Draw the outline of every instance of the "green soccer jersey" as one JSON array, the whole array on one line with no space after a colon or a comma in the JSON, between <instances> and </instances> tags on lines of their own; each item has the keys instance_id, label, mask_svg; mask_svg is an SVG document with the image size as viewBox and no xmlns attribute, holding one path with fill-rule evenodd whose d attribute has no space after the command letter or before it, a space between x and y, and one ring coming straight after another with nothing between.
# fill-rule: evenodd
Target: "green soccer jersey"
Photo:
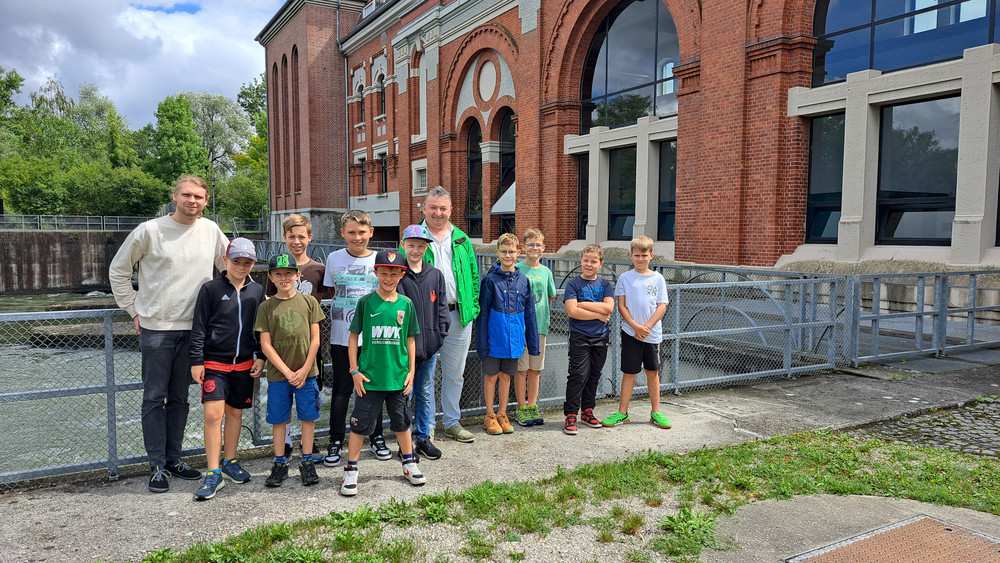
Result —
<instances>
[{"instance_id":1,"label":"green soccer jersey","mask_svg":"<svg viewBox=\"0 0 1000 563\"><path fill-rule=\"evenodd\" d=\"M552 273L546 266L532 267L523 262L518 262L515 267L528 278L535 304L537 329L540 335L546 335L549 329L550 319L549 299L557 294Z\"/></svg>"},{"instance_id":2,"label":"green soccer jersey","mask_svg":"<svg viewBox=\"0 0 1000 563\"><path fill-rule=\"evenodd\" d=\"M359 298L350 327L350 332L362 335L357 367L371 381L365 384L366 390L381 391L397 391L405 389L405 382L409 369L408 355L406 345L408 338L420 333L414 306L411 300L405 296L397 294L397 300L393 302L384 301L375 291Z\"/></svg>"},{"instance_id":3,"label":"green soccer jersey","mask_svg":"<svg viewBox=\"0 0 1000 563\"><path fill-rule=\"evenodd\" d=\"M254 330L261 333L269 333L272 346L284 363L292 370L298 370L305 364L310 344L311 326L323 320L325 316L318 302L312 296L296 292L290 299L271 298L261 303L257 313ZM266 364L268 382L284 381L285 377L268 360ZM313 377L319 374L315 360L308 376Z\"/></svg>"}]
</instances>

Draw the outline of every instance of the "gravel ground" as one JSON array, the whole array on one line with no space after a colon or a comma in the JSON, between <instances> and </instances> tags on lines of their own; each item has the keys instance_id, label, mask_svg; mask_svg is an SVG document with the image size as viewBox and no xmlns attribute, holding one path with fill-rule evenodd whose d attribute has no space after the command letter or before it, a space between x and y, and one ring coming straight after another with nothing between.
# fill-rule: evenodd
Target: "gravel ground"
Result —
<instances>
[{"instance_id":1,"label":"gravel ground","mask_svg":"<svg viewBox=\"0 0 1000 563\"><path fill-rule=\"evenodd\" d=\"M280 489L267 489L262 485L269 469L269 457L244 461L254 480L244 485L228 484L213 501L198 503L192 499L199 482L172 479L168 494L147 493L145 475L97 485L68 485L46 490L13 493L0 497L0 559L4 562L134 560L163 547L181 549L201 541L217 541L260 524L322 516L332 511L352 510L364 504L376 506L393 498L411 503L422 494L465 489L486 480L503 481L533 480L551 475L559 468L623 458L646 450L685 451L702 447L713 448L744 441L751 436L737 430L729 418L672 404L663 406L675 427L663 431L647 423L649 403L640 400L632 405L633 424L609 429L580 428L578 437L568 437L561 433L561 415L549 412L544 427L518 428L513 435L487 436L479 426L466 425L478 438L472 445L438 440L444 458L420 463L429 484L413 488L402 478L398 461L378 462L367 452L361 457L359 495L349 500L337 494L342 470L319 466L320 485L304 488L293 465L290 478ZM497 552L523 551L528 561L576 560L625 561L628 542L644 542L653 534L658 518L677 510L667 498L661 507L651 508L634 501L635 509L647 512L646 527L636 537L609 544L596 543L596 531L588 526L558 529L543 537L526 535L516 542L501 542ZM431 559L444 552L453 561L464 560L458 553L465 540L464 529L443 525L420 529L421 544ZM612 412L614 405L599 406L598 416Z\"/></svg>"}]
</instances>

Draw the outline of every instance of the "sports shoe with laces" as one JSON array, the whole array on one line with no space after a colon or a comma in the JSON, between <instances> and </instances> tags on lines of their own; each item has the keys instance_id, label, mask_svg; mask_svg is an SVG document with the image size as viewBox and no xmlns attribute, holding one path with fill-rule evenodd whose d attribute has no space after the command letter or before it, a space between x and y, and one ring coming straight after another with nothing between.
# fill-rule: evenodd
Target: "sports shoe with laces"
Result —
<instances>
[{"instance_id":1,"label":"sports shoe with laces","mask_svg":"<svg viewBox=\"0 0 1000 563\"><path fill-rule=\"evenodd\" d=\"M329 445L327 455L322 460L323 464L328 467L337 467L341 462L341 453L342 443L339 439L335 441L331 441Z\"/></svg>"},{"instance_id":2,"label":"sports shoe with laces","mask_svg":"<svg viewBox=\"0 0 1000 563\"><path fill-rule=\"evenodd\" d=\"M432 460L436 460L441 458L442 454L441 450L437 448L430 438L424 438L415 442L415 451L425 458Z\"/></svg>"},{"instance_id":3,"label":"sports shoe with laces","mask_svg":"<svg viewBox=\"0 0 1000 563\"><path fill-rule=\"evenodd\" d=\"M671 428L671 424L667 416L658 411L651 414L650 422L659 428L663 429L667 429Z\"/></svg>"},{"instance_id":4,"label":"sports shoe with laces","mask_svg":"<svg viewBox=\"0 0 1000 563\"><path fill-rule=\"evenodd\" d=\"M229 463L223 463L221 470L222 476L237 483L245 483L251 481L251 474L242 468L238 462L235 460Z\"/></svg>"},{"instance_id":5,"label":"sports shoe with laces","mask_svg":"<svg viewBox=\"0 0 1000 563\"><path fill-rule=\"evenodd\" d=\"M528 407L532 420L532 425L543 425L544 421L539 408L536 403L536 405L529 405Z\"/></svg>"},{"instance_id":6,"label":"sports shoe with laces","mask_svg":"<svg viewBox=\"0 0 1000 563\"><path fill-rule=\"evenodd\" d=\"M475 436L470 432L465 429L459 424L456 424L449 427L445 430L445 435L459 442L466 443L471 443L475 441ZM433 433L431 437L433 440Z\"/></svg>"},{"instance_id":7,"label":"sports shoe with laces","mask_svg":"<svg viewBox=\"0 0 1000 563\"><path fill-rule=\"evenodd\" d=\"M525 427L534 425L533 417L531 415L529 406L526 405L517 407L515 414L515 420L519 425Z\"/></svg>"},{"instance_id":8,"label":"sports shoe with laces","mask_svg":"<svg viewBox=\"0 0 1000 563\"><path fill-rule=\"evenodd\" d=\"M624 414L619 412L615 412L604 419L601 422L603 426L608 427L616 426L630 423L630 419L627 413Z\"/></svg>"},{"instance_id":9,"label":"sports shoe with laces","mask_svg":"<svg viewBox=\"0 0 1000 563\"><path fill-rule=\"evenodd\" d=\"M195 500L199 501L203 501L211 499L216 495L217 491L225 486L225 480L221 472L209 472L205 477L201 487L195 492Z\"/></svg>"},{"instance_id":10,"label":"sports shoe with laces","mask_svg":"<svg viewBox=\"0 0 1000 563\"><path fill-rule=\"evenodd\" d=\"M398 460L402 462L403 460L403 455L401 449L397 451L396 456ZM419 456L415 449L415 447L412 454L415 460L419 461Z\"/></svg>"},{"instance_id":11,"label":"sports shoe with laces","mask_svg":"<svg viewBox=\"0 0 1000 563\"><path fill-rule=\"evenodd\" d=\"M403 476L408 479L411 484L415 486L421 486L426 483L426 479L419 470L416 459L403 462Z\"/></svg>"},{"instance_id":12,"label":"sports shoe with laces","mask_svg":"<svg viewBox=\"0 0 1000 563\"><path fill-rule=\"evenodd\" d=\"M488 414L484 420L484 427L487 433L491 435L499 435L503 433L503 430L496 414Z\"/></svg>"},{"instance_id":13,"label":"sports shoe with laces","mask_svg":"<svg viewBox=\"0 0 1000 563\"><path fill-rule=\"evenodd\" d=\"M156 466L151 468L151 477L148 484L148 490L154 493L163 493L169 491L169 483L167 478L168 474L162 466Z\"/></svg>"},{"instance_id":14,"label":"sports shoe with laces","mask_svg":"<svg viewBox=\"0 0 1000 563\"><path fill-rule=\"evenodd\" d=\"M353 496L357 494L358 490L358 470L356 466L354 467L345 467L344 474L340 489L340 494L344 496Z\"/></svg>"},{"instance_id":15,"label":"sports shoe with laces","mask_svg":"<svg viewBox=\"0 0 1000 563\"><path fill-rule=\"evenodd\" d=\"M506 434L513 433L514 429L509 420L505 412L497 413L497 420L501 427L503 433Z\"/></svg>"},{"instance_id":16,"label":"sports shoe with laces","mask_svg":"<svg viewBox=\"0 0 1000 563\"><path fill-rule=\"evenodd\" d=\"M577 422L577 418L575 414L570 414L566 416L564 425L563 432L568 435L578 435Z\"/></svg>"},{"instance_id":17,"label":"sports shoe with laces","mask_svg":"<svg viewBox=\"0 0 1000 563\"><path fill-rule=\"evenodd\" d=\"M318 484L319 480L315 467L315 464L310 460L301 462L299 470L300 476L303 486L310 486Z\"/></svg>"},{"instance_id":18,"label":"sports shoe with laces","mask_svg":"<svg viewBox=\"0 0 1000 563\"><path fill-rule=\"evenodd\" d=\"M383 461L391 460L392 452L387 446L383 436L377 436L371 440L370 450L378 460Z\"/></svg>"},{"instance_id":19,"label":"sports shoe with laces","mask_svg":"<svg viewBox=\"0 0 1000 563\"><path fill-rule=\"evenodd\" d=\"M272 468L270 474L265 482L265 486L270 488L279 487L288 475L288 464L276 461L272 463Z\"/></svg>"},{"instance_id":20,"label":"sports shoe with laces","mask_svg":"<svg viewBox=\"0 0 1000 563\"><path fill-rule=\"evenodd\" d=\"M603 425L601 421L594 416L592 408L584 409L580 416L580 422L590 427L595 428L601 428Z\"/></svg>"},{"instance_id":21,"label":"sports shoe with laces","mask_svg":"<svg viewBox=\"0 0 1000 563\"><path fill-rule=\"evenodd\" d=\"M201 472L192 468L186 463L182 461L178 461L171 463L169 461L164 469L172 476L187 480L197 480L202 478Z\"/></svg>"}]
</instances>

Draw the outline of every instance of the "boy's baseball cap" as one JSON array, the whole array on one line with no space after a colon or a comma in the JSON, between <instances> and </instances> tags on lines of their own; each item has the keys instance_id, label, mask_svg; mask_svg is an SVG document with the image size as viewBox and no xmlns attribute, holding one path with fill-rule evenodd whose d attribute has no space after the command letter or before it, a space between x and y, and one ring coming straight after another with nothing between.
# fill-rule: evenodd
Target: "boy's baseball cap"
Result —
<instances>
[{"instance_id":1,"label":"boy's baseball cap","mask_svg":"<svg viewBox=\"0 0 1000 563\"><path fill-rule=\"evenodd\" d=\"M430 243L432 240L428 231L425 226L418 224L410 224L404 231L402 239L404 240L411 238L420 239Z\"/></svg>"},{"instance_id":2,"label":"boy's baseball cap","mask_svg":"<svg viewBox=\"0 0 1000 563\"><path fill-rule=\"evenodd\" d=\"M407 263L403 253L394 250L392 251L379 251L376 256L374 267L376 268L381 266L396 267L407 269Z\"/></svg>"},{"instance_id":3,"label":"boy's baseball cap","mask_svg":"<svg viewBox=\"0 0 1000 563\"><path fill-rule=\"evenodd\" d=\"M226 256L230 260L238 258L248 258L255 261L257 260L254 244L250 240L240 237L231 241L227 247Z\"/></svg>"},{"instance_id":4,"label":"boy's baseball cap","mask_svg":"<svg viewBox=\"0 0 1000 563\"><path fill-rule=\"evenodd\" d=\"M283 254L279 254L271 257L268 264L268 271L284 268L293 269L297 271L298 267L294 257L289 254L285 253Z\"/></svg>"}]
</instances>

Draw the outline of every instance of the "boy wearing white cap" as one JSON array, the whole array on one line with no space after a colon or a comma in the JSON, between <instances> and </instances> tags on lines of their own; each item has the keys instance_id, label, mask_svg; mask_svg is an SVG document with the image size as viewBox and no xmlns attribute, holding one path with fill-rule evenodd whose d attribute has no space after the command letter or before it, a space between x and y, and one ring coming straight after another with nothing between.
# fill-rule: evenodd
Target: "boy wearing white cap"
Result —
<instances>
[{"instance_id":1,"label":"boy wearing white cap","mask_svg":"<svg viewBox=\"0 0 1000 563\"><path fill-rule=\"evenodd\" d=\"M225 257L226 268L222 277L203 284L197 297L190 340L191 377L201 386L204 409L204 435L208 470L202 486L195 494L195 500L210 500L225 483L225 479L240 483L248 482L251 476L235 460L242 423L242 410L252 406L253 379L262 373L264 361L259 342L253 330L257 310L264 297L263 287L248 275L257 261L253 243L246 238L236 238L228 246ZM225 456L220 469L220 457L223 441L223 418L225 422Z\"/></svg>"}]
</instances>

